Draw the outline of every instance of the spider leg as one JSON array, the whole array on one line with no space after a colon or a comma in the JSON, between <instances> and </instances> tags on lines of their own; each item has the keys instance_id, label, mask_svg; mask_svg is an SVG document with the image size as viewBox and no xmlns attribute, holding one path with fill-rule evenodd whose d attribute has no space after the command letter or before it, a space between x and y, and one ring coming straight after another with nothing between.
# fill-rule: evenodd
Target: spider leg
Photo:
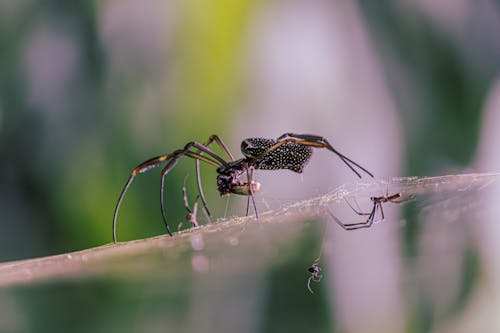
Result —
<instances>
[{"instance_id":1,"label":"spider leg","mask_svg":"<svg viewBox=\"0 0 500 333\"><path fill-rule=\"evenodd\" d=\"M193 212L190 207L187 195L186 184L187 175L184 179L183 188L182 186L183 199L184 205L188 213L193 213Z\"/></svg>"},{"instance_id":2,"label":"spider leg","mask_svg":"<svg viewBox=\"0 0 500 333\"><path fill-rule=\"evenodd\" d=\"M191 215L191 209L189 206L188 198L187 197L187 193L185 185L185 181L187 177L187 175L184 179L184 183L182 189L183 196L183 200L184 206L187 212L187 215L185 216L189 216L190 213ZM180 231L184 222L185 221L181 221L178 223L177 230Z\"/></svg>"},{"instance_id":3,"label":"spider leg","mask_svg":"<svg viewBox=\"0 0 500 333\"><path fill-rule=\"evenodd\" d=\"M116 243L116 228L117 218L120 207L125 195L127 192L136 175L140 173L143 173L162 164L164 162L172 157L172 153L167 155L164 155L152 158L142 163L133 169L129 178L126 184L121 193L115 209L113 220L113 242Z\"/></svg>"},{"instance_id":4,"label":"spider leg","mask_svg":"<svg viewBox=\"0 0 500 333\"><path fill-rule=\"evenodd\" d=\"M116 229L118 213L125 195L130 187L137 174L143 173L148 171L175 157L176 152L173 153L152 158L140 164L132 170L131 174L124 187L119 197L115 210L113 218L113 241L116 245L117 238L116 233ZM195 142L192 142L186 145L188 151L192 146L209 154L212 158L187 151L185 154L193 158L200 160L217 167L228 164L224 160L209 149L200 144ZM166 224L168 233L172 236L172 235L168 226Z\"/></svg>"},{"instance_id":5,"label":"spider leg","mask_svg":"<svg viewBox=\"0 0 500 333\"><path fill-rule=\"evenodd\" d=\"M413 194L398 200L394 199L389 199L388 201L392 203L399 204L409 201L415 198L415 195ZM402 196L398 196L398 198L400 197Z\"/></svg>"},{"instance_id":6,"label":"spider leg","mask_svg":"<svg viewBox=\"0 0 500 333\"><path fill-rule=\"evenodd\" d=\"M193 221L193 214L194 216L194 220L196 220L197 210L197 201L199 197L199 195L196 197L195 202L193 208L193 210L191 210L189 203L188 197L187 196L186 183L187 175L184 179L183 185L182 189L184 206L186 210L187 214L186 215L186 221L190 223L192 219ZM180 231L184 221L181 221L178 225L178 231L179 229Z\"/></svg>"},{"instance_id":7,"label":"spider leg","mask_svg":"<svg viewBox=\"0 0 500 333\"><path fill-rule=\"evenodd\" d=\"M377 223L383 221L385 218L383 210L383 207L382 202L379 202L374 204L377 205L379 210L380 210L380 214L381 216L380 220L379 220L374 221ZM374 220L375 216L375 211L374 213L374 217L373 215L372 220Z\"/></svg>"},{"instance_id":8,"label":"spider leg","mask_svg":"<svg viewBox=\"0 0 500 333\"><path fill-rule=\"evenodd\" d=\"M249 185L249 191L250 195L247 200L247 204L246 215L248 216L249 211L249 207L250 199L252 201L256 217L257 219L258 217L258 212L257 210L255 201L254 196L252 184L253 176L253 168L251 167L246 170L247 176L247 181Z\"/></svg>"},{"instance_id":9,"label":"spider leg","mask_svg":"<svg viewBox=\"0 0 500 333\"><path fill-rule=\"evenodd\" d=\"M323 276L324 275L320 275L319 273L315 275L313 275L312 280L312 281L317 282L321 282L321 280Z\"/></svg>"},{"instance_id":10,"label":"spider leg","mask_svg":"<svg viewBox=\"0 0 500 333\"><path fill-rule=\"evenodd\" d=\"M356 223L347 223L349 224L344 223L337 218L328 208L327 211L337 224L341 226L343 229L348 230L353 230L363 228L370 228L373 223L373 222L377 207L377 204L374 204L372 210L369 215L367 219L365 221Z\"/></svg>"},{"instance_id":11,"label":"spider leg","mask_svg":"<svg viewBox=\"0 0 500 333\"><path fill-rule=\"evenodd\" d=\"M199 225L197 221L197 215L198 207L198 203L196 202L199 197L198 195L193 205L193 212L188 214L188 222L190 222L193 226L198 227Z\"/></svg>"},{"instance_id":12,"label":"spider leg","mask_svg":"<svg viewBox=\"0 0 500 333\"><path fill-rule=\"evenodd\" d=\"M175 167L182 157L186 156L209 163L217 167L221 165L227 165L226 161L225 161L219 156L214 153L208 148L197 142L189 142L184 148L173 152L171 159L161 172L160 200L161 210L164 224L170 236L172 236L167 220L165 211L164 198L164 190L165 178L168 173ZM207 156L201 155L201 151L207 153L217 161L207 158ZM199 152L194 152L189 149L196 148Z\"/></svg>"},{"instance_id":13,"label":"spider leg","mask_svg":"<svg viewBox=\"0 0 500 333\"><path fill-rule=\"evenodd\" d=\"M197 203L198 198L200 198L199 194L195 199L193 206L192 215L194 215L195 218L197 216L198 206L198 201Z\"/></svg>"},{"instance_id":14,"label":"spider leg","mask_svg":"<svg viewBox=\"0 0 500 333\"><path fill-rule=\"evenodd\" d=\"M218 145L224 152L229 160L233 162L234 158L228 148L222 140L218 135L211 135L207 141L205 142L204 146L207 147L214 142L218 144ZM208 216L209 221L211 214L208 208L204 194L201 182L200 171L200 164L198 158L196 161L196 169L197 181L198 189L203 206L204 209ZM198 151L201 156L203 153L202 151Z\"/></svg>"},{"instance_id":15,"label":"spider leg","mask_svg":"<svg viewBox=\"0 0 500 333\"><path fill-rule=\"evenodd\" d=\"M317 273L312 273L307 280L307 287L309 291L313 294L314 294L314 292L311 287L310 285L311 281L318 283L320 282L323 276L319 274L319 272ZM318 268L321 270L319 267Z\"/></svg>"},{"instance_id":16,"label":"spider leg","mask_svg":"<svg viewBox=\"0 0 500 333\"><path fill-rule=\"evenodd\" d=\"M207 141L204 145L204 146L208 148L213 142L217 143L218 145L223 151L226 155L230 162L231 161L235 160L229 149L218 135L211 135Z\"/></svg>"},{"instance_id":17,"label":"spider leg","mask_svg":"<svg viewBox=\"0 0 500 333\"><path fill-rule=\"evenodd\" d=\"M303 134L285 133L277 139L278 143L269 148L266 152L267 153L273 150L286 143L290 142L298 144L320 148L325 148L336 154L360 179L361 177L360 173L354 169L353 165L357 167L373 178L373 174L363 167L347 157L332 147L330 143L324 138L320 136L315 135Z\"/></svg>"},{"instance_id":18,"label":"spider leg","mask_svg":"<svg viewBox=\"0 0 500 333\"><path fill-rule=\"evenodd\" d=\"M307 287L309 291L313 294L314 294L314 292L310 286L311 281L313 278L312 274L308 279L307 282Z\"/></svg>"},{"instance_id":19,"label":"spider leg","mask_svg":"<svg viewBox=\"0 0 500 333\"><path fill-rule=\"evenodd\" d=\"M211 214L210 210L208 208L204 194L201 181L200 166L199 160L196 160L196 175L198 190L203 206L209 220L210 220Z\"/></svg>"},{"instance_id":20,"label":"spider leg","mask_svg":"<svg viewBox=\"0 0 500 333\"><path fill-rule=\"evenodd\" d=\"M345 201L355 213L361 216L368 216L372 214L370 213L365 213L357 210L352 206L348 200L344 198ZM359 207L358 208L359 210Z\"/></svg>"},{"instance_id":21,"label":"spider leg","mask_svg":"<svg viewBox=\"0 0 500 333\"><path fill-rule=\"evenodd\" d=\"M188 152L191 147L195 148L199 151L195 152L190 152L197 155L199 160L203 160L203 152L206 153L211 156L214 160L218 161L220 165L222 165L226 167L229 167L228 163L222 158L207 147L206 146L194 141L192 141L185 145L184 149L182 151Z\"/></svg>"}]
</instances>

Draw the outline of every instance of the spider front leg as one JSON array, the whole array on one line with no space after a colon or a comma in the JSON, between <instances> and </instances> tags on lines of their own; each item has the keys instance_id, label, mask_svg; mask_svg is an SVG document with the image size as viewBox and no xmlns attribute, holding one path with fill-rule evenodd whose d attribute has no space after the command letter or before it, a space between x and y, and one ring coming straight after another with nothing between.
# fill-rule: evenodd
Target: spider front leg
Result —
<instances>
[{"instance_id":1,"label":"spider front leg","mask_svg":"<svg viewBox=\"0 0 500 333\"><path fill-rule=\"evenodd\" d=\"M159 166L163 163L169 161L168 165L172 167L176 164L179 158L178 154L183 153L181 157L186 155L205 162L217 167L223 165L227 166L227 163L220 157L199 143L192 142L185 146L186 151L180 150L173 153L152 158L140 164L132 170L131 174L124 187L120 195L114 212L112 229L113 235L113 241L116 245L117 240L116 229L118 213L124 198L133 181L138 174L146 172L154 168ZM211 158L188 151L192 147L198 148L211 156ZM166 222L166 219L164 219L165 226L170 236L172 236L171 230ZM161 196L163 196L163 192Z\"/></svg>"},{"instance_id":2,"label":"spider front leg","mask_svg":"<svg viewBox=\"0 0 500 333\"><path fill-rule=\"evenodd\" d=\"M268 149L268 152L273 150L286 143L291 142L297 144L315 147L320 148L325 148L336 154L360 179L361 177L360 173L352 167L355 166L360 169L373 178L373 174L363 167L347 157L332 147L330 143L323 137L315 135L303 134L285 133L277 139L278 143Z\"/></svg>"},{"instance_id":3,"label":"spider front leg","mask_svg":"<svg viewBox=\"0 0 500 333\"><path fill-rule=\"evenodd\" d=\"M332 218L333 218L335 222L345 230L354 230L362 228L368 228L372 226L377 209L378 207L382 208L380 203L374 203L373 207L370 213L363 213L355 211L358 215L368 215L368 217L365 221L361 222L353 223L345 223L341 221L328 209L327 210L327 211Z\"/></svg>"},{"instance_id":4,"label":"spider front leg","mask_svg":"<svg viewBox=\"0 0 500 333\"><path fill-rule=\"evenodd\" d=\"M188 143L184 148L176 151L172 154L172 158L161 172L160 200L161 210L164 223L166 228L170 235L172 235L167 221L164 202L164 192L165 178L168 173L175 167L182 157L187 156L206 162L214 166L218 167L223 166L228 167L227 162L208 148L201 144L193 141ZM200 153L191 151L192 147L196 149L201 152ZM200 154L202 152L207 153L211 158Z\"/></svg>"},{"instance_id":5,"label":"spider front leg","mask_svg":"<svg viewBox=\"0 0 500 333\"><path fill-rule=\"evenodd\" d=\"M254 197L253 177L253 171L254 171L253 167L249 167L246 171L247 175L247 180L249 195L247 199L247 203L246 216L248 216L249 212L250 199L252 201L255 213L255 217L258 218L258 213Z\"/></svg>"},{"instance_id":6,"label":"spider front leg","mask_svg":"<svg viewBox=\"0 0 500 333\"><path fill-rule=\"evenodd\" d=\"M143 173L147 171L160 165L172 157L172 153L167 155L164 155L152 158L142 163L133 169L131 174L126 184L121 193L115 209L113 220L113 227L112 225L113 233L113 241L116 245L116 227L118 212L125 195L127 192L130 186L137 174ZM168 227L167 229L170 235L172 235Z\"/></svg>"},{"instance_id":7,"label":"spider front leg","mask_svg":"<svg viewBox=\"0 0 500 333\"><path fill-rule=\"evenodd\" d=\"M228 148L219 136L214 134L210 136L208 140L203 145L208 148L214 141L218 146L222 149L229 161L233 161L234 158ZM200 164L198 158L196 161L196 173L198 189L199 193L204 209L208 216L209 221L210 220L211 214L208 208L202 187L201 181L200 170ZM203 155L203 151L198 150L199 155Z\"/></svg>"},{"instance_id":8,"label":"spider front leg","mask_svg":"<svg viewBox=\"0 0 500 333\"><path fill-rule=\"evenodd\" d=\"M392 203L399 204L404 203L411 200L415 198L415 195L413 194L407 196L401 199L398 200L396 199L401 197L401 195L402 194L398 193L398 197L394 199L389 199L388 201Z\"/></svg>"},{"instance_id":9,"label":"spider front leg","mask_svg":"<svg viewBox=\"0 0 500 333\"><path fill-rule=\"evenodd\" d=\"M371 215L371 211L370 213L361 212L360 209L359 205L356 199L354 197L354 200L359 210L355 209L348 200L344 198L344 200L355 213L361 216L367 216Z\"/></svg>"}]
</instances>

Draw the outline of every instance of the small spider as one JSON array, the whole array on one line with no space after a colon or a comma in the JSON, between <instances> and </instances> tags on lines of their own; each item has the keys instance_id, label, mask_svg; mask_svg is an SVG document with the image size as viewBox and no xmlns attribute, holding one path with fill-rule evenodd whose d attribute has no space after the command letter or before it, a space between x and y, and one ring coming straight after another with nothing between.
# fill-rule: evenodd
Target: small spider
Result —
<instances>
[{"instance_id":1,"label":"small spider","mask_svg":"<svg viewBox=\"0 0 500 333\"><path fill-rule=\"evenodd\" d=\"M410 195L406 197L401 199L401 193L396 193L389 196L387 192L385 196L373 197L369 197L373 204L372 210L368 213L369 212L361 212L353 207L349 202L350 201L345 200L352 210L357 214L361 216L368 216L368 218L364 221L356 223L352 223L346 224L342 222L330 212L330 214L338 224L346 230L353 230L361 228L367 228L371 227L374 222L383 221L385 217L382 204L388 202L397 204L401 204L414 198L414 195ZM380 220L375 221L375 216L379 209L381 217Z\"/></svg>"},{"instance_id":2,"label":"small spider","mask_svg":"<svg viewBox=\"0 0 500 333\"><path fill-rule=\"evenodd\" d=\"M311 287L310 285L311 281L319 283L323 277L320 273L322 269L319 265L319 258L318 258L313 262L312 266L308 268L308 272L312 274L310 276L307 280L307 287L309 291L313 294L314 292Z\"/></svg>"},{"instance_id":3,"label":"small spider","mask_svg":"<svg viewBox=\"0 0 500 333\"><path fill-rule=\"evenodd\" d=\"M164 163L166 164L161 173L160 196L161 210L165 228L171 237L172 233L167 222L164 204L164 187L166 175L175 167L182 157L187 156L196 160L196 169L198 188L203 207L208 216L211 216L206 203L201 184L199 160L216 167L217 177L217 189L220 195L236 194L248 196L248 204L251 199L256 216L258 217L254 194L260 190L260 183L253 181L253 173L254 169L271 170L277 170L288 169L298 173L302 173L313 152L313 148L325 148L338 156L357 176L361 177L360 173L354 169L355 166L373 178L370 172L333 148L325 138L316 135L285 133L276 139L256 138L250 138L242 141L241 150L245 157L235 160L227 147L217 135L213 135L203 144L193 141L186 144L183 149L178 149L171 153L152 158L134 168L119 197L114 214L113 223L113 240L116 244L116 224L119 209L125 195L137 174L143 173ZM209 147L214 141L222 150L227 160L213 152Z\"/></svg>"},{"instance_id":4,"label":"small spider","mask_svg":"<svg viewBox=\"0 0 500 333\"><path fill-rule=\"evenodd\" d=\"M187 212L186 217L186 222L191 223L193 228L194 227L198 227L199 225L197 221L198 202L197 201L199 197L199 195L196 197L193 205L193 209L191 209L189 203L187 195L186 185L186 181L187 177L185 177L182 189L183 196L184 206ZM181 229L183 222L182 220L178 225L178 230L182 230Z\"/></svg>"}]
</instances>

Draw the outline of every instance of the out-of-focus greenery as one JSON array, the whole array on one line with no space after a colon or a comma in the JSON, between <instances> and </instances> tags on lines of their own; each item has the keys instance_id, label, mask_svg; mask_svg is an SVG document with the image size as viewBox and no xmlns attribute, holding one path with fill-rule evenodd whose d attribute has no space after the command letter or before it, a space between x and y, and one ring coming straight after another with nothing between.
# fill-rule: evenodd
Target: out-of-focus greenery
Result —
<instances>
[{"instance_id":1,"label":"out-of-focus greenery","mask_svg":"<svg viewBox=\"0 0 500 333\"><path fill-rule=\"evenodd\" d=\"M500 71L500 65L497 60L500 50L497 43L483 34L493 22L486 19L482 22L475 22L481 19L470 14L469 26L459 27L464 31L448 32L443 22L434 19L413 4L379 4L369 1L362 1L361 6L378 50L404 121L405 137L406 168L409 174L416 175L432 174L450 165L458 168L467 166L473 157L478 142L479 126L485 99L490 87ZM489 10L483 7L472 8L470 3L463 8L465 17L474 11ZM492 4L491 10L498 9Z\"/></svg>"},{"instance_id":2,"label":"out-of-focus greenery","mask_svg":"<svg viewBox=\"0 0 500 333\"><path fill-rule=\"evenodd\" d=\"M254 5L247 1L220 1L213 5L192 2L175 4L154 4L165 12L152 18L140 16L154 13L133 13L141 8L130 2L129 17L125 14L122 22L116 22L113 11L120 10L118 2L48 1L37 4L26 3L3 5L15 13L3 20L1 40L1 104L2 204L4 236L2 256L4 260L55 253L98 245L110 241L112 212L119 193L133 167L150 157L171 152L191 140L204 141L213 133L227 135L231 133L233 103L240 93L242 82L237 70L241 57L246 23ZM125 202L119 224L119 235L121 240L163 233L158 204L160 171L147 177L138 178ZM167 197L181 204L180 188L185 174L191 174L189 180L195 181L193 164L182 163L168 179ZM127 30L132 31L149 19L155 19L162 27L157 31L146 32L143 45L126 44ZM182 220L184 212L182 205L168 205L169 214ZM125 32L106 27L107 22L121 25ZM61 67L67 60L73 68ZM213 189L213 179L205 185ZM154 226L145 221L159 221ZM210 199L214 191L206 191ZM21 248L18 239L25 239ZM133 220L145 223L128 223Z\"/></svg>"},{"instance_id":3,"label":"out-of-focus greenery","mask_svg":"<svg viewBox=\"0 0 500 333\"><path fill-rule=\"evenodd\" d=\"M488 11L499 12L498 3L484 3L476 7L471 3L455 7L450 3L446 13L437 11L433 13L423 11L412 3L377 3L369 1L360 1L361 7L375 41L390 84L402 116L405 138L405 162L407 174L416 175L434 174L443 170L466 168L474 158L479 138L482 115L490 88L500 73L500 44L491 37L492 30L498 31L497 15L488 16ZM478 248L472 245L463 249L462 276L455 300L450 307L450 312L455 313L462 311L479 279ZM441 320L432 313L436 300L433 296L422 296L422 304L410 305L414 317L409 323L408 332L428 332ZM421 224L414 206L409 206L406 211L408 224L402 231L407 263L411 267L418 252L418 244L421 234ZM460 26L454 26L452 20L461 15L468 18L461 21ZM444 22L438 18L448 18L452 22Z\"/></svg>"}]
</instances>

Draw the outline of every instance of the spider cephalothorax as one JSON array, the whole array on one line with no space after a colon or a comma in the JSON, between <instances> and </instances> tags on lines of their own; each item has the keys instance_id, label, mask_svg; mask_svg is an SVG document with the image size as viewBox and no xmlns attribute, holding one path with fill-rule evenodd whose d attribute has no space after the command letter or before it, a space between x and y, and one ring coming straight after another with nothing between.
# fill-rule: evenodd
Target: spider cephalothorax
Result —
<instances>
[{"instance_id":1,"label":"spider cephalothorax","mask_svg":"<svg viewBox=\"0 0 500 333\"><path fill-rule=\"evenodd\" d=\"M162 216L167 232L172 235L170 228L167 222L164 205L164 187L165 177L176 165L182 157L187 156L196 160L196 170L199 193L205 211L210 216L201 185L199 166L199 160L216 167L217 167L217 190L221 195L236 194L248 196L252 201L255 213L257 217L257 211L253 195L260 190L260 183L253 181L253 173L254 169L271 170L289 169L300 174L312 156L313 148L325 148L334 153L359 177L361 176L354 166L373 177L371 173L333 148L327 140L320 136L315 135L286 133L276 139L256 138L244 139L241 144L241 151L245 157L235 160L227 147L217 135L213 135L203 144L194 141L186 144L183 149L176 150L172 153L149 159L134 168L118 200L113 219L113 239L116 244L116 224L119 208L126 193L136 175L147 171L164 163L166 164L161 173L160 199ZM226 159L213 152L209 147L213 142L217 143L225 155Z\"/></svg>"},{"instance_id":2,"label":"spider cephalothorax","mask_svg":"<svg viewBox=\"0 0 500 333\"><path fill-rule=\"evenodd\" d=\"M244 158L236 161L228 163L228 166L221 166L217 168L217 190L221 196L232 194L230 193L249 196L257 192L260 188L260 184L251 180L246 182L240 179L246 172L248 168L248 164L244 162ZM252 186L248 185L252 183Z\"/></svg>"}]
</instances>

